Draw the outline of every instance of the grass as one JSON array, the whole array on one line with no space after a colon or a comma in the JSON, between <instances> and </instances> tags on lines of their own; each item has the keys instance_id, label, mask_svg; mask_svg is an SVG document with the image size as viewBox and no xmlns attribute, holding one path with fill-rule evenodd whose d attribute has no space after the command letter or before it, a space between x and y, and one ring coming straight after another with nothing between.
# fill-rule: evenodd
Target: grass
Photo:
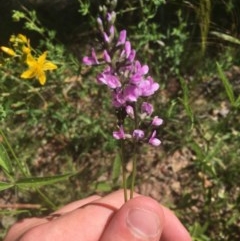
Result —
<instances>
[{"instance_id":1,"label":"grass","mask_svg":"<svg viewBox=\"0 0 240 241\"><path fill-rule=\"evenodd\" d=\"M240 205L239 188L240 157L239 145L240 139L239 122L240 96L238 42L228 42L226 38L216 40L220 55L207 55L208 45L203 45L203 41L207 41L207 33L199 37L199 44L191 43L194 30L189 27L200 24L191 19L191 25L185 18L186 5L164 4L164 1L132 1L131 6L125 1L116 7L119 29L127 28L130 38L142 61L147 63L156 80L160 83L161 88L154 98L156 114L164 118L164 125L159 134L163 143L160 149L141 148L140 157L137 166L137 175L136 190L146 195L150 195L173 209L190 231L195 241L222 240L239 240L240 221L239 216ZM11 223L23 217L44 214L74 200L96 193L104 194L121 187L119 156L115 154L119 144L111 138L116 122L106 90L98 86L95 80L97 69L90 69L82 65L80 59L90 50L89 43L97 38L94 28L91 33L95 37L89 40L87 27L92 28L92 20L96 14L94 6L81 1L79 17L83 19L83 27L80 33L83 39L74 49L79 48L82 56L78 55L79 51L70 51L68 45L63 43L56 37L59 33L52 30L49 35L46 26L42 25L35 13L15 12L15 17L26 23L27 31L23 29L26 33L35 33L38 41L32 46L38 55L48 49L48 58L58 66L58 70L47 73L47 82L43 87L35 80L23 80L19 76L27 68L21 59L12 58L1 52L0 59L0 104L0 192L1 239ZM166 28L158 16L170 7L172 21ZM202 26L201 31L212 31L208 18L206 27ZM127 26L125 21L136 15L146 17L132 20ZM203 60L201 48L207 49ZM131 160L131 149L125 155ZM128 163L127 168L128 176L132 166ZM214 5L211 12L214 16Z\"/></svg>"}]
</instances>

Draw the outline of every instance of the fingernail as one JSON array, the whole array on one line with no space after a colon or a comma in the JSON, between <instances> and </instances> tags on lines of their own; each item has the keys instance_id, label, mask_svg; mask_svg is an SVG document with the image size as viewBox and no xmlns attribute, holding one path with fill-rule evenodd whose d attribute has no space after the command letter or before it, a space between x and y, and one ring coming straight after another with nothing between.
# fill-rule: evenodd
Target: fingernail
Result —
<instances>
[{"instance_id":1,"label":"fingernail","mask_svg":"<svg viewBox=\"0 0 240 241\"><path fill-rule=\"evenodd\" d=\"M159 218L153 211L135 208L136 209L130 209L127 216L127 225L130 230L133 234L135 236L144 240L148 240L149 238L153 238L159 235L160 231L160 222Z\"/></svg>"}]
</instances>

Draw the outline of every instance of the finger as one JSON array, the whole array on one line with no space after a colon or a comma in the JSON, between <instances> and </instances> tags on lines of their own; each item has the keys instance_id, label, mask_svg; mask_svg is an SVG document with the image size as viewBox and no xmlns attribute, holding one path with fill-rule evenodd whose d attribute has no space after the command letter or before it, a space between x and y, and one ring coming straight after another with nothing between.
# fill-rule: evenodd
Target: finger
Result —
<instances>
[{"instance_id":1,"label":"finger","mask_svg":"<svg viewBox=\"0 0 240 241\"><path fill-rule=\"evenodd\" d=\"M92 195L94 196L87 197L87 198L72 202L72 203L66 205L53 213L54 214L61 214L72 211L85 205L89 203L97 200L101 198L101 197L97 195Z\"/></svg>"},{"instance_id":2,"label":"finger","mask_svg":"<svg viewBox=\"0 0 240 241\"><path fill-rule=\"evenodd\" d=\"M64 213L72 211L100 198L100 196L94 195L84 199L71 203L63 207L57 211L51 214L47 217L39 218L27 218L19 221L11 227L6 236L4 240L5 241L12 241L16 240L26 232L36 226L38 226L42 224L47 223L52 220L56 217L58 217L64 214Z\"/></svg>"},{"instance_id":3,"label":"finger","mask_svg":"<svg viewBox=\"0 0 240 241\"><path fill-rule=\"evenodd\" d=\"M99 199L93 201L82 207L67 213L55 219L50 222L42 224L29 230L23 235L24 239L22 240L32 240L33 237L37 237L33 240L38 241L43 240L74 241L78 240L91 241L95 241L99 240L106 225L113 214L123 205L124 201L123 191L118 191ZM134 194L135 197L137 194Z\"/></svg>"},{"instance_id":4,"label":"finger","mask_svg":"<svg viewBox=\"0 0 240 241\"><path fill-rule=\"evenodd\" d=\"M190 241L192 240L187 230L186 229L172 211L165 207L163 207L164 214L165 218L165 222L163 232L161 237L161 241L177 241L175 240L182 241Z\"/></svg>"},{"instance_id":5,"label":"finger","mask_svg":"<svg viewBox=\"0 0 240 241\"><path fill-rule=\"evenodd\" d=\"M159 241L163 229L164 221L164 213L162 207L154 200L148 197L139 196L132 199L123 205L121 209L115 213L115 214L109 222L100 240L103 241L146 241Z\"/></svg>"}]
</instances>

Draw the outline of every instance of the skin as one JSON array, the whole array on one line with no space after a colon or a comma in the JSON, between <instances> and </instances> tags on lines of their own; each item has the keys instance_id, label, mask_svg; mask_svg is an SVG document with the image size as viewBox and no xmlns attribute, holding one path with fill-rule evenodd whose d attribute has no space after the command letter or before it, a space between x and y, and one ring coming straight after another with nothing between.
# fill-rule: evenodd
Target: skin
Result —
<instances>
[{"instance_id":1,"label":"skin","mask_svg":"<svg viewBox=\"0 0 240 241\"><path fill-rule=\"evenodd\" d=\"M123 191L120 190L103 197L95 195L69 204L46 217L25 219L18 222L11 227L4 241L48 241L52 240L65 241L130 241L191 241L190 235L175 215L168 209L149 197L143 196L135 193L134 198L125 203L123 199Z\"/></svg>"}]
</instances>

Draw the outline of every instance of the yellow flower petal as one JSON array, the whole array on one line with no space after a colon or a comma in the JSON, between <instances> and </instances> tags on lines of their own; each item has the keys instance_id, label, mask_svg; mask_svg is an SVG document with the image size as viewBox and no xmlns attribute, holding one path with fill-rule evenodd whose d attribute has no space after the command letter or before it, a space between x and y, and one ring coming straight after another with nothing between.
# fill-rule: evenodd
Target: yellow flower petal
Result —
<instances>
[{"instance_id":1,"label":"yellow flower petal","mask_svg":"<svg viewBox=\"0 0 240 241\"><path fill-rule=\"evenodd\" d=\"M52 70L57 69L57 66L51 62L47 61L49 62L45 62L43 68L44 71L48 70Z\"/></svg>"},{"instance_id":2,"label":"yellow flower petal","mask_svg":"<svg viewBox=\"0 0 240 241\"><path fill-rule=\"evenodd\" d=\"M37 62L31 54L30 52L27 56L26 62L28 66L32 66L37 65Z\"/></svg>"},{"instance_id":3,"label":"yellow flower petal","mask_svg":"<svg viewBox=\"0 0 240 241\"><path fill-rule=\"evenodd\" d=\"M38 78L39 81L41 85L44 85L46 81L46 76L44 72L40 72Z\"/></svg>"},{"instance_id":4,"label":"yellow flower petal","mask_svg":"<svg viewBox=\"0 0 240 241\"><path fill-rule=\"evenodd\" d=\"M17 37L19 41L20 42L24 43L28 43L28 40L26 36L22 34L18 34Z\"/></svg>"},{"instance_id":5,"label":"yellow flower petal","mask_svg":"<svg viewBox=\"0 0 240 241\"><path fill-rule=\"evenodd\" d=\"M34 78L35 76L35 71L33 69L29 69L25 71L21 74L21 76L20 77L24 79Z\"/></svg>"},{"instance_id":6,"label":"yellow flower petal","mask_svg":"<svg viewBox=\"0 0 240 241\"><path fill-rule=\"evenodd\" d=\"M5 53L11 56L16 56L16 54L14 50L10 48L3 46L1 46L1 50Z\"/></svg>"},{"instance_id":7,"label":"yellow flower petal","mask_svg":"<svg viewBox=\"0 0 240 241\"><path fill-rule=\"evenodd\" d=\"M30 54L31 50L29 47L23 46L22 48L22 52L25 54Z\"/></svg>"},{"instance_id":8,"label":"yellow flower petal","mask_svg":"<svg viewBox=\"0 0 240 241\"><path fill-rule=\"evenodd\" d=\"M43 65L46 59L47 53L47 51L46 51L41 55L39 56L38 61L39 64Z\"/></svg>"}]
</instances>

